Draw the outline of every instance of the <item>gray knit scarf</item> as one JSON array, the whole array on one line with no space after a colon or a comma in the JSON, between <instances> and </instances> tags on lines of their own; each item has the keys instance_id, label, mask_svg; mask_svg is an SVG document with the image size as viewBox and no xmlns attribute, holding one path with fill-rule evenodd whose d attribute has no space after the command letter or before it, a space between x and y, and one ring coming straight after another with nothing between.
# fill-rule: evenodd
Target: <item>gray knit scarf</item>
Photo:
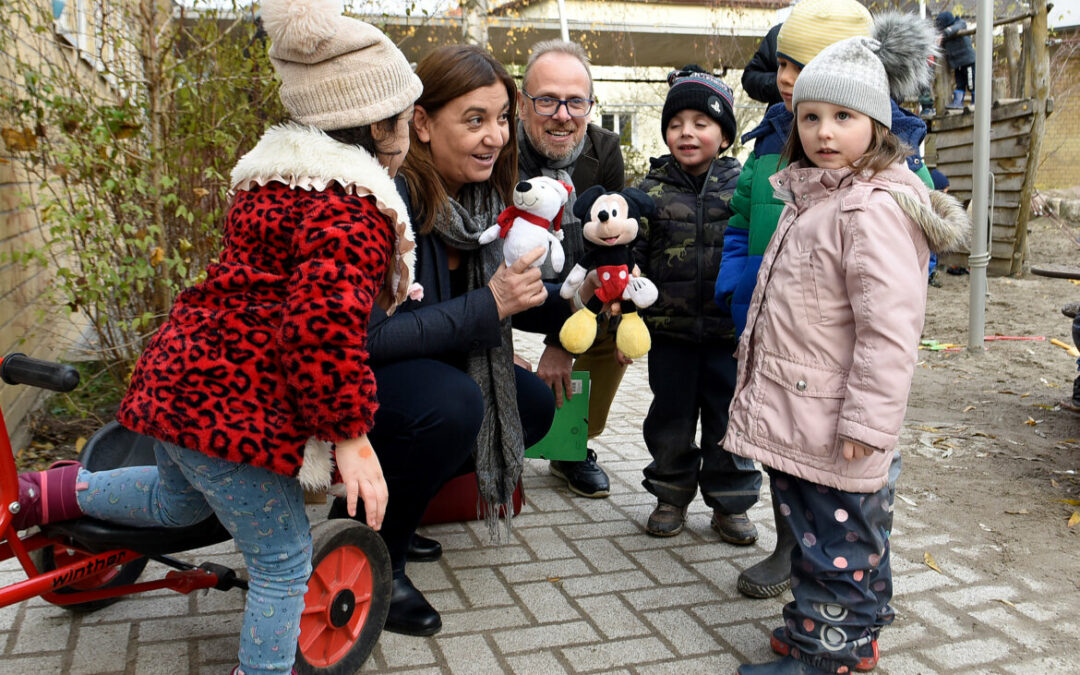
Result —
<instances>
[{"instance_id":1,"label":"gray knit scarf","mask_svg":"<svg viewBox=\"0 0 1080 675\"><path fill-rule=\"evenodd\" d=\"M467 373L479 386L484 399L485 410L474 453L480 498L486 503L485 521L492 541L509 540L512 509L512 495L522 474L524 444L517 399L516 380L514 368L511 320L507 318L500 323L502 339L498 347L471 351L467 358ZM450 199L449 207L438 214L433 227L447 245L462 251L468 291L483 287L503 262L502 244L480 246L476 240L484 230L495 222L504 205L496 191L480 184L469 184L463 188L458 200ZM498 528L500 514L504 515L505 529Z\"/></svg>"},{"instance_id":2,"label":"gray knit scarf","mask_svg":"<svg viewBox=\"0 0 1080 675\"><path fill-rule=\"evenodd\" d=\"M549 177L573 185L571 174L579 157L583 152L586 140L584 136L568 157L561 160L552 160L542 155L533 147L524 130L523 123L519 120L517 129L519 152L519 173L522 180L541 175ZM580 221L573 214L573 206L577 196L576 186L564 207L561 224L564 235L563 246L566 253L566 258L562 272L558 274L554 272L549 257L541 267L542 276L545 281L562 281L584 253L583 235Z\"/></svg>"}]
</instances>

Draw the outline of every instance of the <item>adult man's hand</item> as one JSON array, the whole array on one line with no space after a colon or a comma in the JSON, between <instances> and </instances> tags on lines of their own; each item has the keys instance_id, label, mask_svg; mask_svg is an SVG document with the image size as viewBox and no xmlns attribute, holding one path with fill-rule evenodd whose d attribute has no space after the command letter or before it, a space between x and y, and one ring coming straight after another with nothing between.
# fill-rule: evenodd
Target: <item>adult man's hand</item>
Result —
<instances>
[{"instance_id":1,"label":"adult man's hand","mask_svg":"<svg viewBox=\"0 0 1080 675\"><path fill-rule=\"evenodd\" d=\"M502 264L487 284L494 297L498 313L500 319L539 305L547 298L547 291L541 279L540 268L530 266L545 253L545 247L541 246L528 252L509 266Z\"/></svg>"},{"instance_id":2,"label":"adult man's hand","mask_svg":"<svg viewBox=\"0 0 1080 675\"><path fill-rule=\"evenodd\" d=\"M538 363L536 374L554 390L556 407L561 408L563 404L563 391L567 400L572 399L571 388L571 372L574 356L560 346L554 345L547 345Z\"/></svg>"}]
</instances>

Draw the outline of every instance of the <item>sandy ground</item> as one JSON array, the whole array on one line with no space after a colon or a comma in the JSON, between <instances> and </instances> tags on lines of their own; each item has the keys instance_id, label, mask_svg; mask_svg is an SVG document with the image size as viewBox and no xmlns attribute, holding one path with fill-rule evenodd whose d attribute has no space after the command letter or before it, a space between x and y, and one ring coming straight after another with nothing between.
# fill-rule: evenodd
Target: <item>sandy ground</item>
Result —
<instances>
[{"instance_id":1,"label":"sandy ground","mask_svg":"<svg viewBox=\"0 0 1080 675\"><path fill-rule=\"evenodd\" d=\"M1071 345L1071 321L1059 311L1064 303L1080 300L1080 287L1067 280L1028 275L1018 278L989 278L986 310L985 335L1043 337L1041 341L987 341L985 352L922 350L910 398L904 442L905 462L898 492L905 501L938 510L941 518L967 532L982 533L986 554L981 560L986 574L1007 577L1019 572L1045 578L1054 569L1065 594L1080 590L1080 557L1074 555L1080 524L1068 524L1080 497L1080 414L1057 404L1069 400L1077 370L1076 359L1049 341L1052 337ZM956 344L968 343L970 276L940 275L944 287L929 289L924 339ZM1030 224L1028 264L1080 264L1079 228L1041 217Z\"/></svg>"}]
</instances>

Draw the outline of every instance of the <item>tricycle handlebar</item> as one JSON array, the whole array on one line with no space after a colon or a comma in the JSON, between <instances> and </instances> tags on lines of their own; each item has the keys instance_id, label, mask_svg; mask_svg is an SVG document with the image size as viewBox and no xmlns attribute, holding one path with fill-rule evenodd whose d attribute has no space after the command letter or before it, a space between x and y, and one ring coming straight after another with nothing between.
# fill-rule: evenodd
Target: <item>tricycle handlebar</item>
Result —
<instances>
[{"instance_id":1,"label":"tricycle handlebar","mask_svg":"<svg viewBox=\"0 0 1080 675\"><path fill-rule=\"evenodd\" d=\"M20 353L12 353L0 359L0 379L9 384L23 384L56 391L65 392L73 390L79 383L79 373L75 368L69 365L50 362L32 358Z\"/></svg>"}]
</instances>

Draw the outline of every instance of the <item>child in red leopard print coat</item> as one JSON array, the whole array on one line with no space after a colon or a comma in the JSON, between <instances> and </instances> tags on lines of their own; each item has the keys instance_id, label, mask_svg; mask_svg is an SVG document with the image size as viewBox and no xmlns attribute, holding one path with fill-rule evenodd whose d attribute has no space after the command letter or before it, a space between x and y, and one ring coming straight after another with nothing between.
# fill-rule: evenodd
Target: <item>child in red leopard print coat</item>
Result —
<instances>
[{"instance_id":1,"label":"child in red leopard print coat","mask_svg":"<svg viewBox=\"0 0 1080 675\"><path fill-rule=\"evenodd\" d=\"M412 106L423 87L400 51L374 26L343 16L335 0L264 0L261 17L272 42L269 54L281 80L280 97L294 122L270 129L232 171L233 201L226 218L222 253L203 281L182 293L139 361L117 417L125 427L156 438L156 465L90 473L74 463L20 477L19 529L82 515L137 526L186 526L216 514L244 555L250 577L236 673L288 673L293 665L312 554L310 529L304 508L303 488L324 489L336 482L353 515L361 498L369 526L379 529L387 503L387 490L378 459L367 439L377 405L374 378L367 364L366 327L374 303L390 313L412 291L413 239L406 211L391 179L407 153Z\"/></svg>"}]
</instances>

